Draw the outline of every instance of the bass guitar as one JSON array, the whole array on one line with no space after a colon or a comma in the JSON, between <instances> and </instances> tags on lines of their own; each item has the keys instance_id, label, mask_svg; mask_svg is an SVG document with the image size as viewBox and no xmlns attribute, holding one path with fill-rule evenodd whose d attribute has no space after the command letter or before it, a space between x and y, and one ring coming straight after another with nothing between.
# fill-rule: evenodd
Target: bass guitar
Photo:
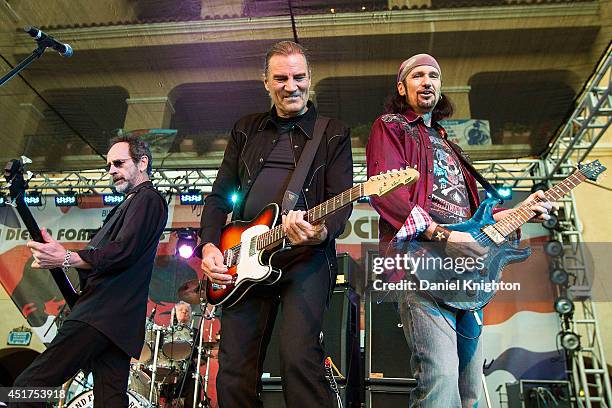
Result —
<instances>
[{"instance_id":1,"label":"bass guitar","mask_svg":"<svg viewBox=\"0 0 612 408\"><path fill-rule=\"evenodd\" d=\"M236 303L252 287L257 284L273 284L280 279L282 272L271 265L272 257L281 251L287 250L285 235L281 225L276 225L280 210L276 203L270 203L255 217L249 221L235 221L226 225L222 231L219 248L223 255L224 264L228 269L227 273L232 276L231 282L223 285L213 283L209 280L206 281L206 300L213 305L223 305L227 307ZM327 216L361 198L370 195L383 195L400 187L416 182L419 177L418 171L410 168L391 171L371 177L365 182L359 184L305 212L304 219L312 224L316 224Z\"/></svg>"},{"instance_id":2,"label":"bass guitar","mask_svg":"<svg viewBox=\"0 0 612 408\"><path fill-rule=\"evenodd\" d=\"M471 219L461 223L443 226L449 230L470 233L480 246L488 249L487 253L466 267L465 262L461 265L443 250L442 246L431 242L411 241L408 250L412 258L411 272L418 278L419 289L429 292L436 300L454 308L462 310L479 310L491 301L502 284L501 279L502 271L506 265L524 261L531 255L531 249L527 247L519 248L517 243L508 239L509 235L531 219L537 214L529 208L533 203L543 201L538 199L519 207L511 214L495 223L492 212L493 208L500 203L497 199L490 197L483 201ZM587 179L594 181L606 168L597 160L589 164L581 165L569 176L544 193L547 201L556 201Z\"/></svg>"},{"instance_id":3,"label":"bass guitar","mask_svg":"<svg viewBox=\"0 0 612 408\"><path fill-rule=\"evenodd\" d=\"M24 198L28 182L23 176L27 173L25 169L25 164L32 162L27 158L22 156L21 160L17 159L12 160L7 163L4 169L4 176L8 184L10 195L16 209L33 240L42 243L44 242L40 229L37 223L25 202ZM68 277L61 268L50 269L51 274L67 304L71 307L75 304L79 297Z\"/></svg>"}]
</instances>

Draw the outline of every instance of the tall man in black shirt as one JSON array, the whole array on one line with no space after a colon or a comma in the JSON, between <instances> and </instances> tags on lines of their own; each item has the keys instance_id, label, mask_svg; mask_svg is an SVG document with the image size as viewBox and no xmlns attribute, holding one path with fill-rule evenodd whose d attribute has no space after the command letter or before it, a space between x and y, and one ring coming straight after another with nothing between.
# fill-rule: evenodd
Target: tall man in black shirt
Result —
<instances>
[{"instance_id":1,"label":"tall man in black shirt","mask_svg":"<svg viewBox=\"0 0 612 408\"><path fill-rule=\"evenodd\" d=\"M245 408L263 406L260 399L262 366L279 305L282 310L280 324L280 344L281 372L285 402L288 407L331 407L334 400L324 374L323 351L320 341L323 316L329 294L334 285L337 268L335 253L335 240L341 233L350 214L350 207L331 215L324 224L312 225L304 220L304 211L348 189L352 184L352 161L349 130L338 120L331 119L325 130L294 211L290 211L281 221L293 249L274 257L277 267L284 271L280 281L272 286L255 286L237 303L223 310L217 389L220 406L224 408L240 407ZM308 99L312 77L304 49L298 44L284 40L272 46L266 56L264 82L274 105L268 112L246 116L235 124L211 194L207 197L202 219L203 271L212 282L221 284L230 281L218 246L220 235L228 213L233 212L233 219L249 220L270 202L280 203L307 140L312 139L318 115L314 106ZM229 198L236 191L240 197L233 209Z\"/></svg>"},{"instance_id":2,"label":"tall man in black shirt","mask_svg":"<svg viewBox=\"0 0 612 408\"><path fill-rule=\"evenodd\" d=\"M107 167L117 191L126 193L125 201L109 213L102 228L85 249L73 252L63 247L43 229L45 243L27 242L34 257L33 267L44 269L77 267L82 291L70 314L49 346L16 380L14 387L60 386L81 369L91 369L94 377L94 407L128 407L127 388L130 357L139 357L143 342L148 293L155 256L160 236L166 224L168 212L166 202L149 180L152 169L152 157L147 144L135 137L121 137L112 140L107 157ZM44 404L19 404L20 407L47 406Z\"/></svg>"}]
</instances>

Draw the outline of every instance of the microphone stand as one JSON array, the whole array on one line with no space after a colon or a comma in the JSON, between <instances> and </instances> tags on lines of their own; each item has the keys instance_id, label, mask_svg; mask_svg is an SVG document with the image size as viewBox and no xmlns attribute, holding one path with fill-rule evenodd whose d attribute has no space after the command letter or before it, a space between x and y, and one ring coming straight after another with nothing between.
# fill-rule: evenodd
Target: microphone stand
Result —
<instances>
[{"instance_id":1,"label":"microphone stand","mask_svg":"<svg viewBox=\"0 0 612 408\"><path fill-rule=\"evenodd\" d=\"M30 64L42 56L46 49L46 45L43 43L39 43L37 48L25 59L8 73L0 79L0 86L1 86L8 81L18 74Z\"/></svg>"}]
</instances>

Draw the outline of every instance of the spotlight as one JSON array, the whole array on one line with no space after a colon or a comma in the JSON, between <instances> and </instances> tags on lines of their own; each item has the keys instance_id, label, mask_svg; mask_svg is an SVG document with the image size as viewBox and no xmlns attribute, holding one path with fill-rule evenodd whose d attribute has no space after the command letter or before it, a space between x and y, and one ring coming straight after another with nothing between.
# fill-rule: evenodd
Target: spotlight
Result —
<instances>
[{"instance_id":1,"label":"spotlight","mask_svg":"<svg viewBox=\"0 0 612 408\"><path fill-rule=\"evenodd\" d=\"M24 197L24 201L28 207L41 207L42 205L42 197L40 193L40 192L35 191L25 194Z\"/></svg>"},{"instance_id":2,"label":"spotlight","mask_svg":"<svg viewBox=\"0 0 612 408\"><path fill-rule=\"evenodd\" d=\"M550 218L547 220L543 221L542 226L549 230L555 230L559 227L559 222L558 218L556 214L549 214Z\"/></svg>"},{"instance_id":3,"label":"spotlight","mask_svg":"<svg viewBox=\"0 0 612 408\"><path fill-rule=\"evenodd\" d=\"M497 191L503 199L507 200L511 199L513 194L512 189L512 188L504 186L502 186L497 188Z\"/></svg>"},{"instance_id":4,"label":"spotlight","mask_svg":"<svg viewBox=\"0 0 612 408\"><path fill-rule=\"evenodd\" d=\"M180 205L202 205L204 202L204 197L201 191L192 189L186 192L180 193Z\"/></svg>"},{"instance_id":5,"label":"spotlight","mask_svg":"<svg viewBox=\"0 0 612 408\"><path fill-rule=\"evenodd\" d=\"M125 198L124 194L120 194L116 193L117 194L106 194L102 195L103 203L106 206L114 206L119 204L123 202Z\"/></svg>"},{"instance_id":6,"label":"spotlight","mask_svg":"<svg viewBox=\"0 0 612 408\"><path fill-rule=\"evenodd\" d=\"M232 203L232 204L236 204L238 200L238 195L237 193L233 193L230 198L230 199Z\"/></svg>"},{"instance_id":7,"label":"spotlight","mask_svg":"<svg viewBox=\"0 0 612 408\"><path fill-rule=\"evenodd\" d=\"M564 270L560 268L553 268L550 272L549 277L550 281L555 284L558 285L563 286L567 285L569 278L569 277L568 273Z\"/></svg>"},{"instance_id":8,"label":"spotlight","mask_svg":"<svg viewBox=\"0 0 612 408\"><path fill-rule=\"evenodd\" d=\"M563 247L562 243L556 240L552 240L547 242L546 242L544 246L544 251L548 256L555 257L560 256L563 252Z\"/></svg>"},{"instance_id":9,"label":"spotlight","mask_svg":"<svg viewBox=\"0 0 612 408\"><path fill-rule=\"evenodd\" d=\"M66 193L68 194L55 196L54 200L57 207L62 207L77 206L78 204L78 198L76 194L77 193L71 192Z\"/></svg>"},{"instance_id":10,"label":"spotlight","mask_svg":"<svg viewBox=\"0 0 612 408\"><path fill-rule=\"evenodd\" d=\"M565 331L560 333L561 339L560 341L563 348L569 351L574 351L578 350L581 346L580 341L580 337L576 333L569 331Z\"/></svg>"},{"instance_id":11,"label":"spotlight","mask_svg":"<svg viewBox=\"0 0 612 408\"><path fill-rule=\"evenodd\" d=\"M181 230L177 231L178 240L176 246L176 251L179 256L185 259L189 259L192 256L197 243L197 235L196 231L191 229Z\"/></svg>"},{"instance_id":12,"label":"spotlight","mask_svg":"<svg viewBox=\"0 0 612 408\"><path fill-rule=\"evenodd\" d=\"M562 296L560 296L555 300L554 305L555 310L558 314L563 315L571 314L574 310L574 304L568 297Z\"/></svg>"}]
</instances>

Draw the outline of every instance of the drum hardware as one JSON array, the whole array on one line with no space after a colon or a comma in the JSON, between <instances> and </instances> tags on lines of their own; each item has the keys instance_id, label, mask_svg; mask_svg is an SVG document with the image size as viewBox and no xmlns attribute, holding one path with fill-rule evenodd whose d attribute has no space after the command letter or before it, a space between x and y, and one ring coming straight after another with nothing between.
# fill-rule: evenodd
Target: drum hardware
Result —
<instances>
[{"instance_id":1,"label":"drum hardware","mask_svg":"<svg viewBox=\"0 0 612 408\"><path fill-rule=\"evenodd\" d=\"M157 363L159 352L159 345L161 332L161 328L156 331L155 344L153 358L152 373L151 380L151 384L149 392L149 396L148 400L151 401L153 400L153 395L155 386L154 385L156 380L157 372ZM155 329L155 324L154 327Z\"/></svg>"},{"instance_id":2,"label":"drum hardware","mask_svg":"<svg viewBox=\"0 0 612 408\"><path fill-rule=\"evenodd\" d=\"M207 321L210 321L210 325L207 344L213 343L212 339L213 327L213 320L215 317L216 306L213 306L210 313L206 313L207 307L207 303L202 301L201 306L203 313L202 319L200 321L197 359L196 372L195 374L194 399L193 408L197 408L197 398L195 398L198 394L199 381L200 375L200 369L203 353L203 342L204 326ZM209 408L211 407L207 396L210 370L210 357L211 353L207 351L206 360L206 371L205 371L203 388L204 396L203 406ZM204 285L200 285L200 287L204 287ZM212 347L207 349L212 350Z\"/></svg>"}]
</instances>

